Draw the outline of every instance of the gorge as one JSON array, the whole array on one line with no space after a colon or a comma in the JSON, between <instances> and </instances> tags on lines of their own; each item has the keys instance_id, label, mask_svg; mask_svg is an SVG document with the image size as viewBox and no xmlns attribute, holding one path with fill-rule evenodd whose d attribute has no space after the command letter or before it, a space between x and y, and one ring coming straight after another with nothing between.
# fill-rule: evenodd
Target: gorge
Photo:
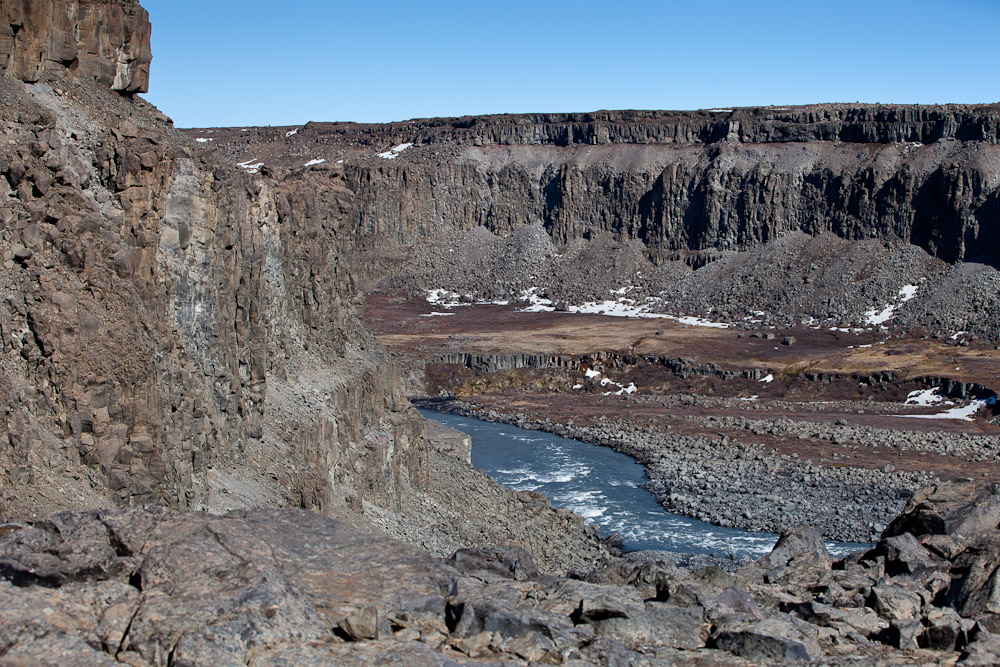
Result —
<instances>
[{"instance_id":1,"label":"gorge","mask_svg":"<svg viewBox=\"0 0 1000 667\"><path fill-rule=\"evenodd\" d=\"M151 59L149 17L136 0L5 0L0 7L0 396L0 662L108 664L458 664L501 661L578 664L750 664L775 661L992 664L1000 654L1000 611L993 603L1000 517L996 363L1000 338L1000 108L996 106L827 105L681 112L627 111L417 120L389 124L313 123L296 127L179 129L144 99ZM624 556L597 531L535 491L506 489L453 455L407 399L432 398L467 414L583 438L627 452L646 465L658 500L669 509L724 525L783 533L768 557L724 570ZM834 562L823 536L876 545Z\"/></svg>"}]
</instances>

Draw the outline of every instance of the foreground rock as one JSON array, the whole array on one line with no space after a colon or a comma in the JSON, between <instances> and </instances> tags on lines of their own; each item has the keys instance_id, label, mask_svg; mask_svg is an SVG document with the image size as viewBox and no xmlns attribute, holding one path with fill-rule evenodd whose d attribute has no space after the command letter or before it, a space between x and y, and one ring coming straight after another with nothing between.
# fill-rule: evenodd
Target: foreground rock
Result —
<instances>
[{"instance_id":1,"label":"foreground rock","mask_svg":"<svg viewBox=\"0 0 1000 667\"><path fill-rule=\"evenodd\" d=\"M885 664L991 664L1000 653L1000 611L993 603L993 572L1000 557L1000 533L991 517L1000 505L998 490L966 484L928 489L915 498L874 549L831 563L816 532L806 528L784 535L771 554L732 575L712 566L688 571L667 563L621 560L570 578L540 576L528 553L516 548L459 550L445 562L408 545L302 510L237 511L224 516L184 513L157 507L85 513L60 513L30 525L11 526L0 538L0 659L9 664L365 664L390 662L435 665L506 661L566 664L751 664L806 661L846 665L862 658Z\"/></svg>"}]
</instances>

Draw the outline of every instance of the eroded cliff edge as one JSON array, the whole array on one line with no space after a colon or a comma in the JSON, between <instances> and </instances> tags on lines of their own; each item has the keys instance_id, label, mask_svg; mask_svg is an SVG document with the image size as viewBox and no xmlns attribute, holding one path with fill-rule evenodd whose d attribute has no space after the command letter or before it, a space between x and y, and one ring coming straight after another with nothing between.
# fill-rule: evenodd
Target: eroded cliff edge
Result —
<instances>
[{"instance_id":1,"label":"eroded cliff edge","mask_svg":"<svg viewBox=\"0 0 1000 667\"><path fill-rule=\"evenodd\" d=\"M356 204L340 169L287 170L262 180L206 159L198 144L176 133L168 119L131 93L146 89L149 59L149 18L136 1L5 3L0 40L0 123L0 198L2 202L0 303L2 420L0 424L0 515L31 518L61 508L156 502L184 508L293 505L323 511L370 501L392 509L404 489L419 488L427 476L426 434L421 418L406 402L382 348L363 330L349 262L354 235L343 224L356 216Z\"/></svg>"},{"instance_id":2,"label":"eroded cliff edge","mask_svg":"<svg viewBox=\"0 0 1000 667\"><path fill-rule=\"evenodd\" d=\"M655 261L686 253L753 248L789 231L831 232L845 239L892 238L909 242L948 262L997 256L1000 110L996 105L903 106L895 105L819 105L789 108L747 108L689 112L612 111L583 114L533 114L418 120L381 125L312 122L300 128L258 128L214 139L234 154L286 165L311 159L346 160L350 188L359 196L359 224L371 243L390 241L409 243L444 230L484 225L496 233L507 233L522 224L540 224L560 243L605 233L640 240ZM410 144L394 155L390 148Z\"/></svg>"}]
</instances>

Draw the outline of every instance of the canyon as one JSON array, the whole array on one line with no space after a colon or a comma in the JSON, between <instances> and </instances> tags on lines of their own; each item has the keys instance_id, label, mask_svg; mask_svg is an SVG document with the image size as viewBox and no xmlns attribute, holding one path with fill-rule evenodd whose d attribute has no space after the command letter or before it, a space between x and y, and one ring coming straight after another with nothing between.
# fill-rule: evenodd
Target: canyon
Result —
<instances>
[{"instance_id":1,"label":"canyon","mask_svg":"<svg viewBox=\"0 0 1000 667\"><path fill-rule=\"evenodd\" d=\"M179 129L145 100L151 60L149 16L135 0L9 0L0 8L0 395L0 662L120 664L314 664L526 662L581 664L746 664L785 660L990 664L1000 652L993 592L997 552L997 351L1000 345L1000 106L849 105L692 111L612 111L416 120L380 125L317 122L295 127ZM681 567L650 554L623 554L598 529L535 492L507 490L470 466L460 435L426 423L407 398L493 420L569 435L626 451L648 466L651 492L669 509L725 525L783 532L772 553L760 562ZM872 542L873 547L834 562L823 547L823 536Z\"/></svg>"}]
</instances>

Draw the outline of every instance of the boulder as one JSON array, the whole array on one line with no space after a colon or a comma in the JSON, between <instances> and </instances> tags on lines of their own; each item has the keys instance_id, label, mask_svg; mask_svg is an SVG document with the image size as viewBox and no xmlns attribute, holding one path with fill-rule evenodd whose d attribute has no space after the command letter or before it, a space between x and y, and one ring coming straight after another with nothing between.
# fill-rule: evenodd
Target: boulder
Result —
<instances>
[{"instance_id":1,"label":"boulder","mask_svg":"<svg viewBox=\"0 0 1000 667\"><path fill-rule=\"evenodd\" d=\"M997 485L972 482L943 484L920 490L909 500L902 514L890 523L883 534L883 539L908 533L918 538L929 535L948 535L966 543L980 535L995 531L1000 522L1000 489Z\"/></svg>"},{"instance_id":2,"label":"boulder","mask_svg":"<svg viewBox=\"0 0 1000 667\"><path fill-rule=\"evenodd\" d=\"M820 578L831 569L832 559L826 549L821 532L816 527L803 526L784 533L779 538L771 552L756 562L740 570L740 574L750 577L761 577L768 583L791 577L813 579Z\"/></svg>"},{"instance_id":3,"label":"boulder","mask_svg":"<svg viewBox=\"0 0 1000 667\"><path fill-rule=\"evenodd\" d=\"M466 548L457 550L448 558L447 562L460 572L464 574L490 579L500 578L518 580L526 580L538 577L539 573L530 555L524 549L514 546L507 546L498 548Z\"/></svg>"},{"instance_id":4,"label":"boulder","mask_svg":"<svg viewBox=\"0 0 1000 667\"><path fill-rule=\"evenodd\" d=\"M902 574L917 576L930 572L947 571L951 564L939 556L933 554L920 544L912 534L908 533L903 534L886 538L880 541L875 550L876 554L885 556L885 573L893 577Z\"/></svg>"},{"instance_id":5,"label":"boulder","mask_svg":"<svg viewBox=\"0 0 1000 667\"><path fill-rule=\"evenodd\" d=\"M754 662L767 663L804 661L811 660L819 656L819 650L814 639L817 631L808 629L809 624L799 621L787 616L776 616L749 623L734 619L721 623L709 641L708 645Z\"/></svg>"},{"instance_id":6,"label":"boulder","mask_svg":"<svg viewBox=\"0 0 1000 667\"><path fill-rule=\"evenodd\" d=\"M918 593L895 584L883 581L873 588L867 602L867 606L871 607L879 616L888 620L905 619L911 619L918 618L923 602L922 598Z\"/></svg>"},{"instance_id":7,"label":"boulder","mask_svg":"<svg viewBox=\"0 0 1000 667\"><path fill-rule=\"evenodd\" d=\"M708 634L708 627L704 622L704 610L700 607L670 607L652 604L643 609L630 612L626 618L611 618L593 623L595 630L599 636L610 636L625 641L629 646L641 645L664 646L681 649L694 649L703 647Z\"/></svg>"}]
</instances>

